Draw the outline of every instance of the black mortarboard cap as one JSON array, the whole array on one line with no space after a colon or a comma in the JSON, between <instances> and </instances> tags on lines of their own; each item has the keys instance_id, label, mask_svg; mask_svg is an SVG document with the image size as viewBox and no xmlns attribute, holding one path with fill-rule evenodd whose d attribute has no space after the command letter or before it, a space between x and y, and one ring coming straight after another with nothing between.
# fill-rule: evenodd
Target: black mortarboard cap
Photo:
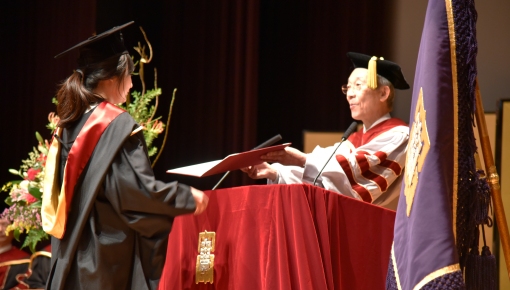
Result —
<instances>
[{"instance_id":1,"label":"black mortarboard cap","mask_svg":"<svg viewBox=\"0 0 510 290\"><path fill-rule=\"evenodd\" d=\"M381 58L373 57L364 54L352 52L348 52L347 55L352 62L355 68L365 68L369 70L369 74L370 76L371 70L375 70L373 72L385 78L392 83L395 89L399 89L403 90L411 88L404 77L400 66L395 63Z\"/></svg>"},{"instance_id":2,"label":"black mortarboard cap","mask_svg":"<svg viewBox=\"0 0 510 290\"><path fill-rule=\"evenodd\" d=\"M116 55L120 55L128 52L124 44L121 30L135 22L132 21L122 25L114 27L111 29L100 34L93 36L78 44L55 56L57 58L67 53L76 49L79 49L78 67L84 67L88 65L100 62Z\"/></svg>"}]
</instances>

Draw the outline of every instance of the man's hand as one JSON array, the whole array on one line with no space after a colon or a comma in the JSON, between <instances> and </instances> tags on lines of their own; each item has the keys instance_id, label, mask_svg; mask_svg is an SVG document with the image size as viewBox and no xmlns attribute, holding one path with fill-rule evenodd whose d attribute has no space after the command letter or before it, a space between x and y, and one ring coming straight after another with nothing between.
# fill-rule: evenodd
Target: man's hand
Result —
<instances>
[{"instance_id":1,"label":"man's hand","mask_svg":"<svg viewBox=\"0 0 510 290\"><path fill-rule=\"evenodd\" d=\"M265 162L260 164L243 168L241 168L241 171L245 172L250 178L255 179L262 179L264 178L269 179L274 181L277 177L277 171L272 166Z\"/></svg>"},{"instance_id":2,"label":"man's hand","mask_svg":"<svg viewBox=\"0 0 510 290\"><path fill-rule=\"evenodd\" d=\"M261 156L261 159L268 162L277 162L284 165L293 165L297 166L304 167L306 160L306 154L294 148L290 147L286 147L285 149L271 152Z\"/></svg>"},{"instance_id":3,"label":"man's hand","mask_svg":"<svg viewBox=\"0 0 510 290\"><path fill-rule=\"evenodd\" d=\"M192 195L193 195L196 205L196 209L194 213L196 215L200 214L206 209L208 204L209 198L208 196L204 194L204 192L195 188L191 187L190 187Z\"/></svg>"}]
</instances>

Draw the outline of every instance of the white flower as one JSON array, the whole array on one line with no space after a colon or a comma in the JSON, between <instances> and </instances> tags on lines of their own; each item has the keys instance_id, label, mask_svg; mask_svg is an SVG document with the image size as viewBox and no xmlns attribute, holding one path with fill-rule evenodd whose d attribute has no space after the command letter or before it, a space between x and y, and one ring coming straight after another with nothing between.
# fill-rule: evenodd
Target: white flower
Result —
<instances>
[{"instance_id":1,"label":"white flower","mask_svg":"<svg viewBox=\"0 0 510 290\"><path fill-rule=\"evenodd\" d=\"M30 186L30 181L28 180L24 180L20 182L19 187L19 188L23 189L28 190L29 184Z\"/></svg>"}]
</instances>

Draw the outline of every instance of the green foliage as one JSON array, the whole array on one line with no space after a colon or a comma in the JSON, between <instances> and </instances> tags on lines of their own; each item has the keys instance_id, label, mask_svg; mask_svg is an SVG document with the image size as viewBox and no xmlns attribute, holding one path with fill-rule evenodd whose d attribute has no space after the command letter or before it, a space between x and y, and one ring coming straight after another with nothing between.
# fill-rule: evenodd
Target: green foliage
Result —
<instances>
[{"instance_id":1,"label":"green foliage","mask_svg":"<svg viewBox=\"0 0 510 290\"><path fill-rule=\"evenodd\" d=\"M133 91L131 94L132 98L130 103L126 105L120 105L120 107L126 110L135 120L139 124L144 127L143 133L148 148L149 156L153 156L157 153L158 149L157 147L153 146L153 142L163 130L165 126L159 121L160 117L153 119L157 107L151 103L162 94L161 88L153 88L155 89L147 90L144 95L137 91Z\"/></svg>"},{"instance_id":2,"label":"green foliage","mask_svg":"<svg viewBox=\"0 0 510 290\"><path fill-rule=\"evenodd\" d=\"M37 148L33 146L33 151L29 153L29 157L28 159L22 160L22 165L20 166L21 170L25 172L24 174L20 174L21 177L25 178L26 171L31 168L38 169L42 169L43 164L37 159L40 157L41 152L39 152Z\"/></svg>"},{"instance_id":3,"label":"green foliage","mask_svg":"<svg viewBox=\"0 0 510 290\"><path fill-rule=\"evenodd\" d=\"M41 188L34 186L30 186L29 184L28 189L28 191L31 195L39 200L41 200L42 196L42 193Z\"/></svg>"},{"instance_id":4,"label":"green foliage","mask_svg":"<svg viewBox=\"0 0 510 290\"><path fill-rule=\"evenodd\" d=\"M147 91L142 95L139 91L134 91L131 93L132 97L131 103L124 107L131 115L135 120L142 124L146 123L154 114L155 106L150 104L154 98L162 94L162 90L160 88L156 88Z\"/></svg>"},{"instance_id":5,"label":"green foliage","mask_svg":"<svg viewBox=\"0 0 510 290\"><path fill-rule=\"evenodd\" d=\"M44 240L48 240L48 235L43 231L30 231L28 235L26 237L22 245L22 249L23 248L28 246L31 252L33 253L36 251L36 247L38 243ZM16 240L19 240L19 235L18 233L18 239Z\"/></svg>"}]
</instances>

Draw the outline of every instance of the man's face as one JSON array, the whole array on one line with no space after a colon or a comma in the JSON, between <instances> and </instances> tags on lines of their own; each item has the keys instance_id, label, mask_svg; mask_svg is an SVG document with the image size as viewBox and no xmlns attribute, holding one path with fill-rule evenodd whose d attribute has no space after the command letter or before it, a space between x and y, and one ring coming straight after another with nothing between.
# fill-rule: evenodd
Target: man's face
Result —
<instances>
[{"instance_id":1,"label":"man's face","mask_svg":"<svg viewBox=\"0 0 510 290\"><path fill-rule=\"evenodd\" d=\"M351 74L348 80L348 90L346 94L346 98L349 103L352 118L361 121L365 124L371 124L381 117L384 113L386 105L384 95L384 90L380 88L373 90L367 87L367 69L361 68L356 68Z\"/></svg>"}]
</instances>

